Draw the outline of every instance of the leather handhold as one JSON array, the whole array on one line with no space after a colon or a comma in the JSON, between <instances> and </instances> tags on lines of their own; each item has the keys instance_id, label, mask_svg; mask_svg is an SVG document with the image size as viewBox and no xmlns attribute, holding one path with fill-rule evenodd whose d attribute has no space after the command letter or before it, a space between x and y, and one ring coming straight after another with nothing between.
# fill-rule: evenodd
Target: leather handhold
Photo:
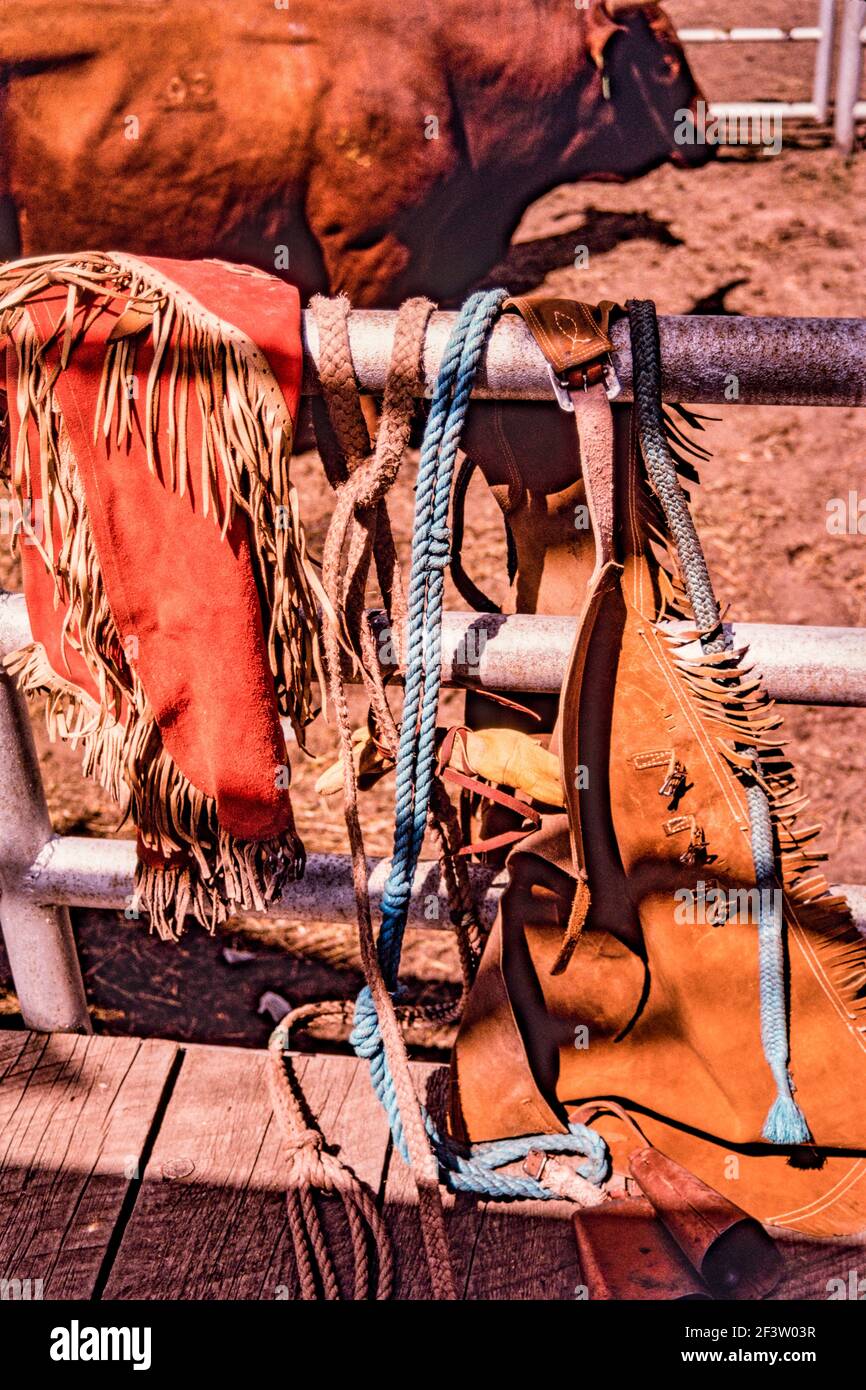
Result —
<instances>
[{"instance_id":1,"label":"leather handhold","mask_svg":"<svg viewBox=\"0 0 866 1390\"><path fill-rule=\"evenodd\" d=\"M761 1299L775 1288L781 1276L782 1260L778 1247L760 1224L721 1194L655 1148L647 1146L632 1152L629 1162L632 1174L673 1239L716 1298L732 1299Z\"/></svg>"},{"instance_id":2,"label":"leather handhold","mask_svg":"<svg viewBox=\"0 0 866 1390\"><path fill-rule=\"evenodd\" d=\"M629 1198L580 1212L574 1219L582 1278L591 1299L608 1300L711 1301L712 1294L680 1252L679 1248L656 1216L651 1204L642 1198Z\"/></svg>"},{"instance_id":3,"label":"leather handhold","mask_svg":"<svg viewBox=\"0 0 866 1390\"><path fill-rule=\"evenodd\" d=\"M557 377L565 376L579 368L584 368L610 353L613 345L608 332L612 323L623 312L620 306L610 301L603 301L597 305L538 294L509 298L503 305L504 310L518 312L523 318Z\"/></svg>"}]
</instances>

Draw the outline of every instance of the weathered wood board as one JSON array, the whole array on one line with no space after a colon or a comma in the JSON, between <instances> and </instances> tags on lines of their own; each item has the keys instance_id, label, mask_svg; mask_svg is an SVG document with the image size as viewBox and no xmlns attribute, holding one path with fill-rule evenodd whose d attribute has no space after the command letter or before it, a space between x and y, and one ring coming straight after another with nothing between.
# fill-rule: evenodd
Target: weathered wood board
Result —
<instances>
[{"instance_id":1,"label":"weathered wood board","mask_svg":"<svg viewBox=\"0 0 866 1390\"><path fill-rule=\"evenodd\" d=\"M264 1053L231 1048L189 1047L105 1291L106 1298L181 1299L279 1299L299 1296L294 1256L285 1216L286 1165L281 1137L269 1103ZM366 1073L352 1058L315 1056L297 1058L297 1073L304 1096L330 1142L344 1149L356 1173L378 1195L389 1141L386 1120L375 1101ZM322 1205L343 1289L351 1291L351 1256L338 1202L326 1201Z\"/></svg>"},{"instance_id":2,"label":"weathered wood board","mask_svg":"<svg viewBox=\"0 0 866 1390\"><path fill-rule=\"evenodd\" d=\"M48 1036L0 1031L0 1280L13 1281L4 1286L5 1297L88 1298L94 1294L128 1195L134 1188L160 1101L168 1083L178 1049L174 1043L123 1038L109 1039L63 1035Z\"/></svg>"},{"instance_id":3,"label":"weathered wood board","mask_svg":"<svg viewBox=\"0 0 866 1390\"><path fill-rule=\"evenodd\" d=\"M48 1037L0 1030L0 1280L10 1281L5 1297L189 1300L278 1300L298 1298L299 1287L285 1211L286 1156L269 1101L263 1052L121 1038ZM581 1300L582 1281L569 1203L496 1203L445 1194L446 1221L459 1297L471 1300ZM301 1091L329 1141L385 1206L395 1254L397 1299L423 1300L431 1297L412 1174L392 1148L384 1116L372 1092L366 1066L348 1057L299 1055L294 1063ZM838 1281L866 1280L866 1240L813 1241L782 1233L787 1273L774 1298L827 1299ZM334 1199L318 1202L344 1298L352 1296L352 1257L342 1206ZM418 1092L438 1121L442 1121L446 1072L441 1066L413 1064Z\"/></svg>"}]
</instances>

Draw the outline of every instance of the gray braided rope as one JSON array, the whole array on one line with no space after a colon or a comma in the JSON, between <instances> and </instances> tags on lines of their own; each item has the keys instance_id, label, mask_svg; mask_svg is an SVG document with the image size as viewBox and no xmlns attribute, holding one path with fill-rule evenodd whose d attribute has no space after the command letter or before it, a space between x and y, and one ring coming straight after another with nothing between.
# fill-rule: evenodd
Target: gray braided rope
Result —
<instances>
[{"instance_id":1,"label":"gray braided rope","mask_svg":"<svg viewBox=\"0 0 866 1390\"><path fill-rule=\"evenodd\" d=\"M641 452L676 548L682 577L699 633L703 652L715 654L732 649L732 636L725 631L706 561L668 443L663 414L660 340L654 302L630 300L627 304L633 360L634 395ZM810 1129L793 1097L794 1086L788 1069L789 1047L785 975L784 917L776 884L774 835L769 800L759 783L746 774L746 792L756 884L759 895L759 966L761 1042L765 1058L776 1083L777 1095L768 1113L762 1134L771 1143L798 1144L811 1141ZM759 749L746 746L756 772L760 773Z\"/></svg>"},{"instance_id":2,"label":"gray braided rope","mask_svg":"<svg viewBox=\"0 0 866 1390\"><path fill-rule=\"evenodd\" d=\"M650 477L675 543L683 580L705 651L714 653L729 649L731 640L722 627L720 610L701 545L668 443L662 408L660 341L655 306L652 301L629 300L627 304L634 369L634 396L641 450Z\"/></svg>"}]
</instances>

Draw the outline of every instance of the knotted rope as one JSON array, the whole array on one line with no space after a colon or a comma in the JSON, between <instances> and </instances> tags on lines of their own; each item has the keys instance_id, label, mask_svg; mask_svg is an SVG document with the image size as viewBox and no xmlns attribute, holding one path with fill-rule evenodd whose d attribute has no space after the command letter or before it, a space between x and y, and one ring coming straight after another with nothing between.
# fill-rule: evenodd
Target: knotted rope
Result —
<instances>
[{"instance_id":1,"label":"knotted rope","mask_svg":"<svg viewBox=\"0 0 866 1390\"><path fill-rule=\"evenodd\" d=\"M599 1134L575 1123L565 1135L535 1135L460 1150L443 1139L415 1093L398 1018L406 1013L443 1019L457 1010L397 1005L399 963L411 889L428 817L440 843L442 867L460 950L465 994L474 973L480 937L466 865L457 855L460 841L457 815L435 771L435 731L439 692L444 571L449 556L448 507L455 460L472 384L484 344L505 294L477 294L466 304L445 353L426 430L418 476L409 599L406 606L385 501L407 444L415 398L422 394L422 349L431 304L411 300L400 310L374 457L368 459L369 437L358 404L348 340L345 300L313 300L320 331L320 373L329 415L316 421L320 448L337 500L323 553L323 585L329 604L323 639L329 689L340 738L346 821L350 844L362 961L367 982L356 1003L352 1041L358 1055L369 1061L373 1086L386 1111L396 1147L412 1168L418 1191L422 1233L435 1298L456 1298L439 1187L440 1170L451 1189L490 1197L556 1199L559 1195L529 1177L506 1177L495 1171L537 1148L585 1155L580 1175L600 1185L608 1173L607 1148ZM288 1214L305 1297L315 1297L319 1280L326 1297L340 1297L336 1277L309 1187L340 1194L350 1229L355 1263L355 1297L366 1297L369 1280L365 1232L371 1232L378 1250L377 1298L390 1295L394 1263L387 1232L369 1193L324 1146L321 1134L308 1124L294 1081L288 1054L290 1029L328 1013L343 1013L345 1004L313 1004L289 1013L272 1036L270 1077L275 1110L286 1133L292 1160ZM357 658L380 735L397 761L395 849L383 904L383 922L378 948L374 938L342 665L346 650ZM399 734L389 707L373 636L364 614L364 593L372 555L388 613L406 613L406 674L403 716Z\"/></svg>"},{"instance_id":2,"label":"knotted rope","mask_svg":"<svg viewBox=\"0 0 866 1390\"><path fill-rule=\"evenodd\" d=\"M657 318L653 301L631 301L627 303L634 368L634 393L641 449L648 473L675 543L684 585L692 608L704 653L719 653L733 649L731 634L725 630L702 548L668 445L661 405L661 359ZM763 1053L776 1084L777 1095L767 1115L762 1132L765 1139L775 1144L802 1144L812 1140L807 1123L793 1096L794 1088L790 1074L785 979L784 917L776 882L774 837L769 799L760 783L761 769L758 748L746 748L753 761L756 778L746 774L746 790L751 842L760 907L758 932L761 1036Z\"/></svg>"},{"instance_id":3,"label":"knotted rope","mask_svg":"<svg viewBox=\"0 0 866 1390\"><path fill-rule=\"evenodd\" d=\"M365 592L369 561L369 544L358 544L358 533L371 535L380 590L389 620L388 635L393 642L405 626L406 601L385 498L396 478L408 441L415 399L422 392L421 367L424 334L433 305L425 300L408 301L398 313L392 359L377 439L374 471L375 510L371 516L372 494L364 496L370 477L369 471L358 476L355 493L343 489L326 541L323 565L325 584L335 596L345 643L358 652L362 675L378 736L392 757L397 758L398 731L387 700L379 655L365 609ZM316 297L311 301L320 335L320 377L329 418L317 420L317 438L332 485L339 491L348 474L358 467L369 447L367 427L360 409L347 328L348 300ZM439 859L457 939L464 994L471 983L480 953L480 932L467 865L458 855L460 834L457 815L438 777L432 788L432 828L439 847ZM357 520L343 579L334 592L353 508ZM442 1021L442 1008L434 1009L437 1020ZM459 1013L462 997L452 1012Z\"/></svg>"},{"instance_id":4,"label":"knotted rope","mask_svg":"<svg viewBox=\"0 0 866 1390\"><path fill-rule=\"evenodd\" d=\"M340 1197L349 1232L354 1263L354 1299L367 1298L369 1286L368 1232L372 1235L377 1252L377 1299L388 1299L392 1293L394 1273L393 1255L387 1230L371 1193L338 1158L326 1149L322 1134L309 1123L302 1101L295 1088L293 1075L285 1064L291 1023L300 1023L310 1012L310 1008L295 1010L272 1034L268 1050L268 1080L272 1106L283 1133L289 1164L286 1195L287 1217L299 1276L302 1300L313 1301L319 1297L319 1287L327 1301L340 1298L338 1280L313 1193ZM325 1012L322 1005L311 1006L317 1016Z\"/></svg>"},{"instance_id":5,"label":"knotted rope","mask_svg":"<svg viewBox=\"0 0 866 1390\"><path fill-rule=\"evenodd\" d=\"M329 689L340 735L347 825L350 841L361 953L366 977L371 980L378 970L368 894L366 861L357 810L357 793L350 747L351 727L342 676L341 643L351 642L349 591L361 590L380 524L391 532L381 506L408 440L415 395L420 393L419 366L426 324L433 305L415 300L401 310L376 452L369 459L369 436L362 438L357 416L352 415L350 390L340 390L340 404L334 415L336 450L326 457L329 478L337 489L337 503L325 546L322 580L334 617L324 623L324 647ZM314 1254L325 1297L339 1297L335 1275L310 1191L314 1186L341 1193L350 1229L355 1262L354 1297L366 1297L369 1280L364 1222L375 1240L378 1256L377 1298L390 1296L393 1264L387 1232L371 1196L323 1146L321 1134L307 1125L294 1086L287 1053L291 1026L328 1011L327 1004L288 1015L272 1036L270 1076L275 1110L287 1136L292 1156L292 1182L287 1195L289 1223L306 1298L314 1297L317 1286L310 1255ZM413 1143L422 1223L435 1294L453 1298L454 1293L435 1171L424 1173L424 1159L433 1168L419 1118ZM385 988L377 989L389 1047L399 1048L402 1038ZM396 1081L407 1115L415 1098L407 1063L401 1069L399 1056L395 1064ZM333 344L349 306L340 304L331 316L327 343ZM335 362L345 361L337 342ZM358 629L363 650L363 622ZM346 385L331 379L328 387Z\"/></svg>"}]
</instances>

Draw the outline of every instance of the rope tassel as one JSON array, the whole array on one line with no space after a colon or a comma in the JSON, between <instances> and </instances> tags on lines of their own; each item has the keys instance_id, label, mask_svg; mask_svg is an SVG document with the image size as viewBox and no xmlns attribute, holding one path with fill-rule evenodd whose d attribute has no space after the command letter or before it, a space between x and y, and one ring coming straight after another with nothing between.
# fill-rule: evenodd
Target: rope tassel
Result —
<instances>
[{"instance_id":1,"label":"rope tassel","mask_svg":"<svg viewBox=\"0 0 866 1390\"><path fill-rule=\"evenodd\" d=\"M751 841L759 893L759 950L761 1037L764 1054L777 1086L777 1096L768 1113L762 1133L767 1141L774 1144L801 1144L810 1142L812 1137L804 1116L793 1096L794 1087L788 1070L789 1054L785 990L784 943L783 937L784 923L780 889L776 889L773 835L768 799L761 787L756 784L747 788Z\"/></svg>"}]
</instances>

